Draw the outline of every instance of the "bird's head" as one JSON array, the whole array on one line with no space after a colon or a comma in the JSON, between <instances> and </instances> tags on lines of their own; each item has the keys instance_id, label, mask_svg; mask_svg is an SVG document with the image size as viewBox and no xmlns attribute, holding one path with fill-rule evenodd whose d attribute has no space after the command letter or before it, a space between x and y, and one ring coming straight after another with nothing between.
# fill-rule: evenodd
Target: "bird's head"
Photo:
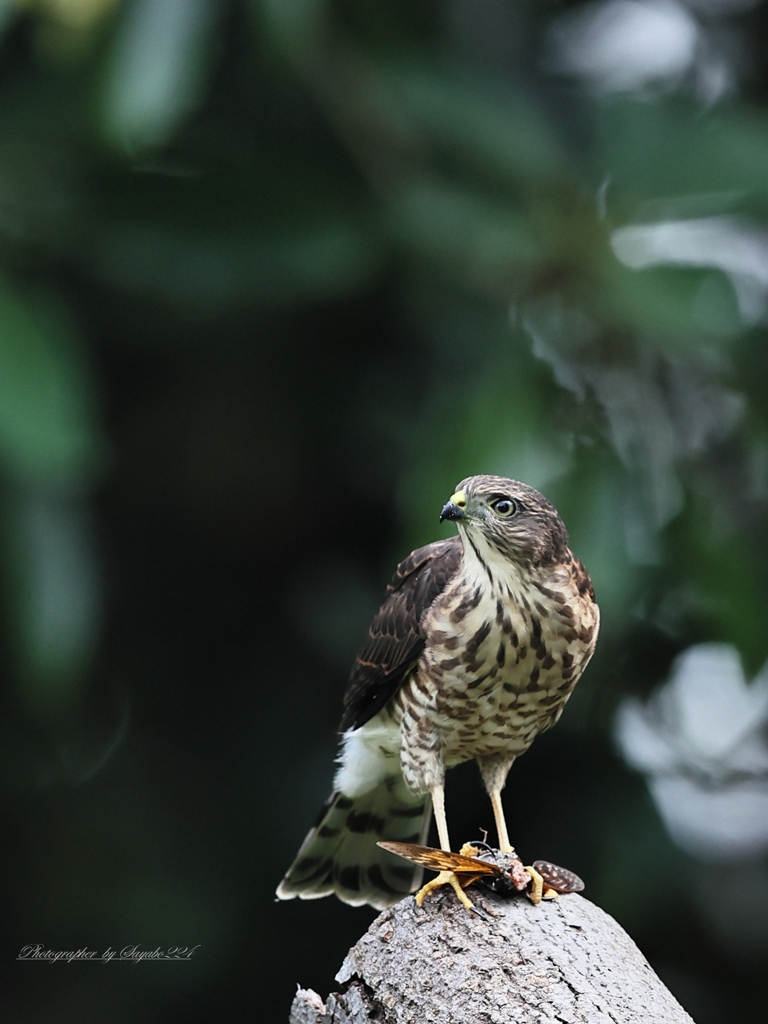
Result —
<instances>
[{"instance_id":1,"label":"bird's head","mask_svg":"<svg viewBox=\"0 0 768 1024\"><path fill-rule=\"evenodd\" d=\"M479 556L502 557L522 565L546 565L563 559L567 548L567 533L558 512L543 495L525 483L502 477L485 475L467 478L458 485L456 491L442 509L439 521L450 520L456 522L465 544L470 541Z\"/></svg>"}]
</instances>

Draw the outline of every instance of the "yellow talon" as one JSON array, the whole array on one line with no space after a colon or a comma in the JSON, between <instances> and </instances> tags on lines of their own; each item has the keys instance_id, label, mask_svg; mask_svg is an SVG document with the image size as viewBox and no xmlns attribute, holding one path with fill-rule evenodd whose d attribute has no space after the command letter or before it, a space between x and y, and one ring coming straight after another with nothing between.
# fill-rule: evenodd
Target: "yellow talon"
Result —
<instances>
[{"instance_id":1,"label":"yellow talon","mask_svg":"<svg viewBox=\"0 0 768 1024\"><path fill-rule=\"evenodd\" d=\"M436 877L424 885L415 895L416 905L420 908L424 900L427 895L434 890L445 885L450 885L453 889L457 897L464 907L469 911L475 911L474 906L467 896L462 888L457 875L451 871L441 871Z\"/></svg>"}]
</instances>

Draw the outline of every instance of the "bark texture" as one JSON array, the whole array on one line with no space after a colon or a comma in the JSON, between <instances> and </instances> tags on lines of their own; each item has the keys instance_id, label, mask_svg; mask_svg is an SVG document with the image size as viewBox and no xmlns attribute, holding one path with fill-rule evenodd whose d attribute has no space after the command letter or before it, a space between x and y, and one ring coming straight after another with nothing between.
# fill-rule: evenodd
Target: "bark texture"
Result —
<instances>
[{"instance_id":1,"label":"bark texture","mask_svg":"<svg viewBox=\"0 0 768 1024\"><path fill-rule=\"evenodd\" d=\"M472 899L486 918L466 912L449 891L428 898L420 911L410 897L382 913L348 954L336 978L342 988L324 1001L312 990L298 989L291 1011L290 1024L535 1024L692 1024L692 1020L666 988L627 934L611 917L582 897L572 894L535 906L525 898L502 899L472 888Z\"/></svg>"}]
</instances>

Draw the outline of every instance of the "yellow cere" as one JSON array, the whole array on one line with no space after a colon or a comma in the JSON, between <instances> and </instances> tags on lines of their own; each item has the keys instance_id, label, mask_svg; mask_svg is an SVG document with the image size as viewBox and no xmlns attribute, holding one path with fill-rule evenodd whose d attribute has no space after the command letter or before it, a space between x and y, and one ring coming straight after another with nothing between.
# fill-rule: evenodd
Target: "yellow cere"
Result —
<instances>
[{"instance_id":1,"label":"yellow cere","mask_svg":"<svg viewBox=\"0 0 768 1024\"><path fill-rule=\"evenodd\" d=\"M467 500L465 491L461 490L453 494L450 499L450 502L457 506L462 508L466 506Z\"/></svg>"}]
</instances>

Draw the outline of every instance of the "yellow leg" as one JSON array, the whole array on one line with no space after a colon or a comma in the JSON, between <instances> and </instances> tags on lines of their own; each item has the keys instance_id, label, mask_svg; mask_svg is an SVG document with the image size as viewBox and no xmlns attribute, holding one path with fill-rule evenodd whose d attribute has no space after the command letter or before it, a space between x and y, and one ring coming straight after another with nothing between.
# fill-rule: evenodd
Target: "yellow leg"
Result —
<instances>
[{"instance_id":1,"label":"yellow leg","mask_svg":"<svg viewBox=\"0 0 768 1024\"><path fill-rule=\"evenodd\" d=\"M434 813L441 849L450 853L450 845L445 810L444 786L435 786L431 793Z\"/></svg>"},{"instance_id":2,"label":"yellow leg","mask_svg":"<svg viewBox=\"0 0 768 1024\"><path fill-rule=\"evenodd\" d=\"M496 825L500 850L504 853L511 853L515 850L510 843L507 830L500 789L493 789L489 793Z\"/></svg>"},{"instance_id":3,"label":"yellow leg","mask_svg":"<svg viewBox=\"0 0 768 1024\"><path fill-rule=\"evenodd\" d=\"M420 908L427 894L444 885L451 885L458 899L467 910L471 911L475 909L472 903L463 890L455 873L450 871L441 871L436 877L424 885L415 895L416 903ZM441 849L450 853L450 843L445 812L444 787L440 785L433 788L431 793L434 812Z\"/></svg>"}]
</instances>

